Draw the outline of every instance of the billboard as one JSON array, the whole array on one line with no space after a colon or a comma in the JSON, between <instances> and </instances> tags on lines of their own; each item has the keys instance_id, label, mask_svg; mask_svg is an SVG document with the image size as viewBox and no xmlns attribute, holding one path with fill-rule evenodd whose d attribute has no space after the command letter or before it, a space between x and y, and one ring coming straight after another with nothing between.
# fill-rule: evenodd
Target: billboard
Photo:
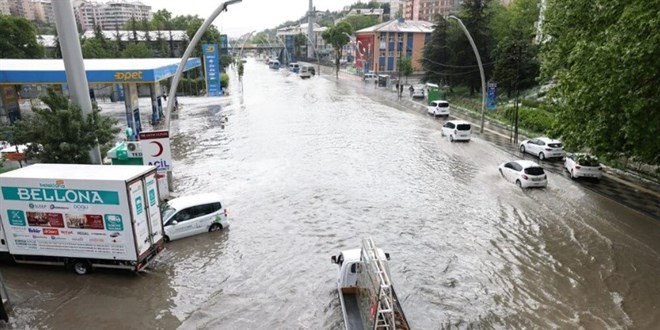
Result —
<instances>
[{"instance_id":1,"label":"billboard","mask_svg":"<svg viewBox=\"0 0 660 330\"><path fill-rule=\"evenodd\" d=\"M151 165L156 167L158 172L172 171L172 160L170 146L169 131L165 130L166 131L152 131L142 132L139 134L143 158L143 163L146 165Z\"/></svg>"},{"instance_id":2,"label":"billboard","mask_svg":"<svg viewBox=\"0 0 660 330\"><path fill-rule=\"evenodd\" d=\"M496 90L497 84L494 82L488 82L487 89L487 97L486 104L488 109L491 110L495 110L496 108Z\"/></svg>"},{"instance_id":3,"label":"billboard","mask_svg":"<svg viewBox=\"0 0 660 330\"><path fill-rule=\"evenodd\" d=\"M218 44L202 44L204 64L206 75L206 80L207 96L220 96L222 92L222 89L220 81L220 74L221 70L219 60L219 53Z\"/></svg>"}]
</instances>

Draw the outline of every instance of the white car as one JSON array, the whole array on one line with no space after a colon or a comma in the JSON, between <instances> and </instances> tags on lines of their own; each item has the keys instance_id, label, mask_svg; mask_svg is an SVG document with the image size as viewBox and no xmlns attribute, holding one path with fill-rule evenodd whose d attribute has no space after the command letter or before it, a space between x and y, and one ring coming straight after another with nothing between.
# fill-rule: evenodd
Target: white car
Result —
<instances>
[{"instance_id":1,"label":"white car","mask_svg":"<svg viewBox=\"0 0 660 330\"><path fill-rule=\"evenodd\" d=\"M210 193L205 194L198 194L172 199L162 206L161 210L165 233L164 237L166 242L202 233L218 231L229 226L227 219L227 211L222 205L219 195Z\"/></svg>"},{"instance_id":2,"label":"white car","mask_svg":"<svg viewBox=\"0 0 660 330\"><path fill-rule=\"evenodd\" d=\"M499 172L507 181L512 182L522 188L535 187L547 187L547 176L543 168L534 162L525 160L517 160L514 161L503 163L499 166Z\"/></svg>"},{"instance_id":3,"label":"white car","mask_svg":"<svg viewBox=\"0 0 660 330\"><path fill-rule=\"evenodd\" d=\"M568 153L566 157L564 164L565 169L570 173L571 178L575 179L580 177L593 178L597 180L600 180L602 176L602 167L597 158L589 154L583 153Z\"/></svg>"},{"instance_id":4,"label":"white car","mask_svg":"<svg viewBox=\"0 0 660 330\"><path fill-rule=\"evenodd\" d=\"M562 143L560 141L552 139L545 137L541 137L528 140L524 140L520 145L520 151L523 153L528 153L538 157L540 160L544 160L548 158L563 158L565 154Z\"/></svg>"},{"instance_id":5,"label":"white car","mask_svg":"<svg viewBox=\"0 0 660 330\"><path fill-rule=\"evenodd\" d=\"M460 120L451 120L446 122L443 126L440 133L444 136L448 136L450 142L458 141L460 140L465 141L469 141L471 137L471 124L468 122Z\"/></svg>"},{"instance_id":6,"label":"white car","mask_svg":"<svg viewBox=\"0 0 660 330\"><path fill-rule=\"evenodd\" d=\"M300 69L300 71L299 75L301 79L311 78L311 72L313 69L312 67L306 66L303 65Z\"/></svg>"},{"instance_id":7,"label":"white car","mask_svg":"<svg viewBox=\"0 0 660 330\"><path fill-rule=\"evenodd\" d=\"M425 98L425 89L424 91L425 86L423 85L416 85L418 86L413 86L413 89L411 95L413 99L418 98Z\"/></svg>"},{"instance_id":8,"label":"white car","mask_svg":"<svg viewBox=\"0 0 660 330\"><path fill-rule=\"evenodd\" d=\"M365 73L363 77L363 80L366 81L370 81L377 80L377 75L373 73Z\"/></svg>"},{"instance_id":9,"label":"white car","mask_svg":"<svg viewBox=\"0 0 660 330\"><path fill-rule=\"evenodd\" d=\"M443 100L433 100L427 107L427 113L436 116L443 116L448 117L450 113L449 111L450 107L448 102Z\"/></svg>"}]
</instances>

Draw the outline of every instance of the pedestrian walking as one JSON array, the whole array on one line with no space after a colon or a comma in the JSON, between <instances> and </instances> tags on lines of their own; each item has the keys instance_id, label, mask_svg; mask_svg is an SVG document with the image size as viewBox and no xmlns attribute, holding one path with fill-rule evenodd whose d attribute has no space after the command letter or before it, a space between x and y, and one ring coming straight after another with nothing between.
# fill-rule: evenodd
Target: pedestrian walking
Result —
<instances>
[{"instance_id":1,"label":"pedestrian walking","mask_svg":"<svg viewBox=\"0 0 660 330\"><path fill-rule=\"evenodd\" d=\"M413 96L414 91L414 87L411 85L409 89L410 93L410 96Z\"/></svg>"}]
</instances>

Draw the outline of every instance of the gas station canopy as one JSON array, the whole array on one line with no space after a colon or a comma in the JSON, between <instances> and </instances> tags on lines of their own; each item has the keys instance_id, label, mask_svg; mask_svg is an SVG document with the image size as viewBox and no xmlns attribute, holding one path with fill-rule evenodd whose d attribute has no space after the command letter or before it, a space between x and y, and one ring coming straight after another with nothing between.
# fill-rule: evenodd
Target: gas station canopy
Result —
<instances>
[{"instance_id":1,"label":"gas station canopy","mask_svg":"<svg viewBox=\"0 0 660 330\"><path fill-rule=\"evenodd\" d=\"M154 83L169 78L175 74L181 59L175 58L131 58L129 59L85 59L84 64L87 78L89 84L107 83L111 84L122 83ZM67 84L64 63L62 59L0 59L0 85L27 84ZM184 71L201 66L201 60L197 58L190 58L185 65Z\"/></svg>"}]
</instances>

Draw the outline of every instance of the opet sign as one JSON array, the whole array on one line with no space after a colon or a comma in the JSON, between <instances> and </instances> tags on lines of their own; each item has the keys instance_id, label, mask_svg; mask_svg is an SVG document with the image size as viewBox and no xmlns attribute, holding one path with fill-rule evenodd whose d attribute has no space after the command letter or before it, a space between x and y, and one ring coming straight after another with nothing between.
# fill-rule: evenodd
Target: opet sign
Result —
<instances>
[{"instance_id":1,"label":"opet sign","mask_svg":"<svg viewBox=\"0 0 660 330\"><path fill-rule=\"evenodd\" d=\"M143 163L146 165L151 165L156 167L159 172L168 171L172 171L172 162L170 146L169 133L168 131L149 131L147 132L140 132L139 135L143 157Z\"/></svg>"},{"instance_id":2,"label":"opet sign","mask_svg":"<svg viewBox=\"0 0 660 330\"><path fill-rule=\"evenodd\" d=\"M143 79L142 75L142 71L118 71L114 73L114 80L117 81L130 81L141 80Z\"/></svg>"}]
</instances>

